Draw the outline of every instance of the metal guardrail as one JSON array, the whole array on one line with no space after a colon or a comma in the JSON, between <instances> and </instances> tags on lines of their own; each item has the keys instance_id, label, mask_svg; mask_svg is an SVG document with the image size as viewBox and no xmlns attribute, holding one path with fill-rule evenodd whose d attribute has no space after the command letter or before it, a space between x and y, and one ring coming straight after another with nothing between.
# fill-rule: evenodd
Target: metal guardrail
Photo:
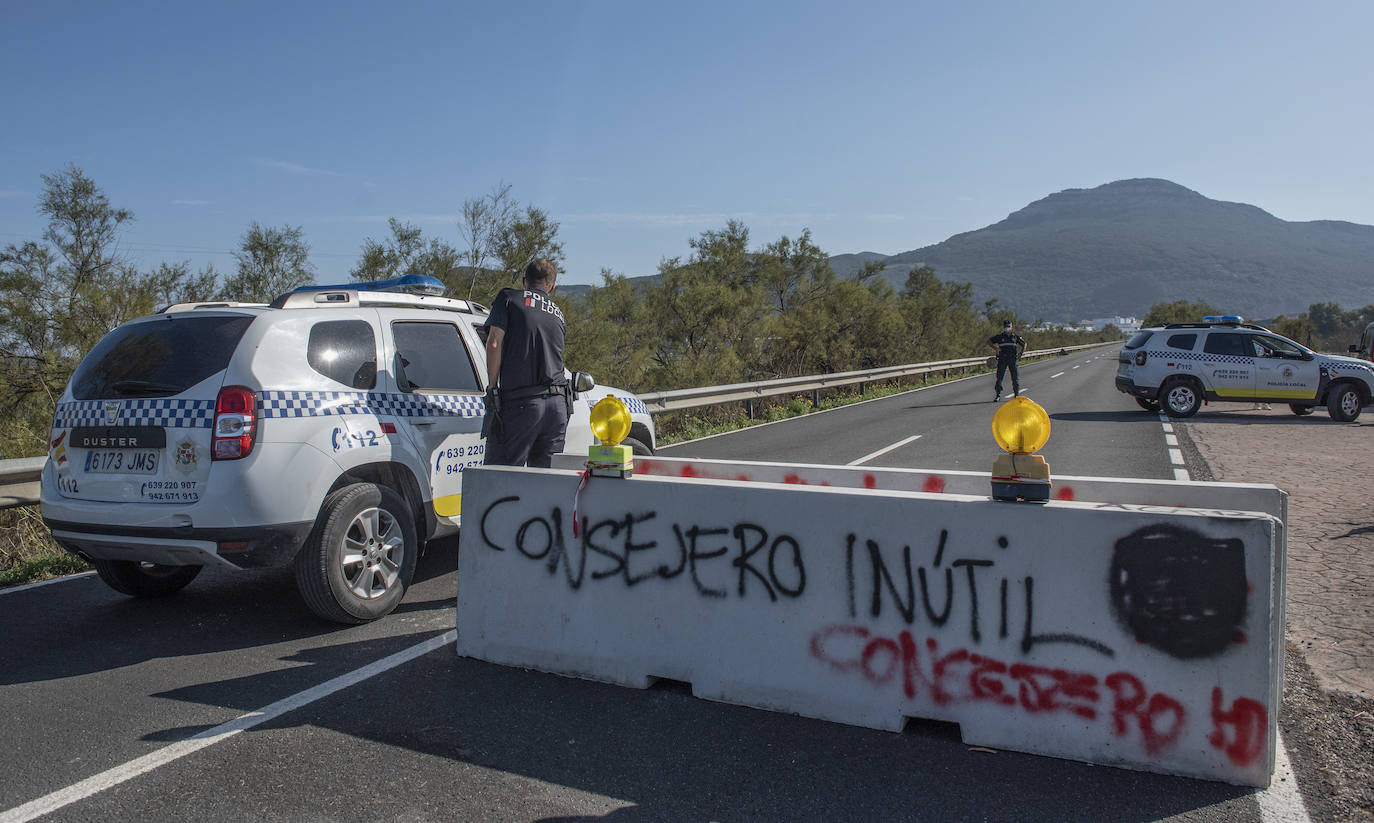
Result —
<instances>
[{"instance_id":1,"label":"metal guardrail","mask_svg":"<svg viewBox=\"0 0 1374 823\"><path fill-rule=\"evenodd\" d=\"M718 386L686 389L636 395L647 405L650 413L657 413L734 402L755 400L785 394L795 394L818 391L824 389L911 376L969 368L985 364L990 358L985 356L820 375L814 375ZM1097 343L1025 352L1024 357L1045 356L1110 345L1115 343Z\"/></svg>"},{"instance_id":2,"label":"metal guardrail","mask_svg":"<svg viewBox=\"0 0 1374 823\"><path fill-rule=\"evenodd\" d=\"M36 504L39 499L39 482L47 457L33 457L7 460L0 460L0 509Z\"/></svg>"},{"instance_id":3,"label":"metal guardrail","mask_svg":"<svg viewBox=\"0 0 1374 823\"><path fill-rule=\"evenodd\" d=\"M755 399L791 393L800 393L836 387L978 366L987 362L988 357L977 357L831 374L807 376L710 387L687 389L638 395L653 413ZM39 482L46 457L0 460L0 509L37 504L39 500ZM1112 344L1089 344L1070 347L1026 352L1025 357L1053 355Z\"/></svg>"}]
</instances>

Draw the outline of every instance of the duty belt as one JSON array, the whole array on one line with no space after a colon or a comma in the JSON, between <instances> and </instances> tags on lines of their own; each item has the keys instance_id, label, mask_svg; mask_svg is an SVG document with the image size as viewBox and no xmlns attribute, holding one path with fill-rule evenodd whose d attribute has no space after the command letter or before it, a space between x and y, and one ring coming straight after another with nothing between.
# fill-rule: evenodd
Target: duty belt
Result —
<instances>
[{"instance_id":1,"label":"duty belt","mask_svg":"<svg viewBox=\"0 0 1374 823\"><path fill-rule=\"evenodd\" d=\"M568 391L568 384L562 384L540 385L523 387L507 390L500 390L500 395L503 402L509 402L547 396L565 396Z\"/></svg>"}]
</instances>

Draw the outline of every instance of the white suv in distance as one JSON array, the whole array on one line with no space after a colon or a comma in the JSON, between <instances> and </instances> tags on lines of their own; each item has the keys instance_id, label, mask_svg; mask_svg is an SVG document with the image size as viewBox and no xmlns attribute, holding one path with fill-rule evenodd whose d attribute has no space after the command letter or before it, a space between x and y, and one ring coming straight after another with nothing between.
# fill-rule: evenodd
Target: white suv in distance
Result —
<instances>
[{"instance_id":1,"label":"white suv in distance","mask_svg":"<svg viewBox=\"0 0 1374 823\"><path fill-rule=\"evenodd\" d=\"M483 337L487 310L478 304L444 298L439 280L410 275L383 283L297 289L269 304L187 303L123 324L100 341L77 368L57 405L41 487L42 516L59 545L91 561L106 584L130 596L159 596L180 590L207 564L236 569L293 564L299 590L310 609L329 620L358 624L388 614L403 598L425 540L456 532L461 522L461 480L465 468L482 463L485 447L481 434L486 373ZM655 430L646 406L629 392L595 385L589 374L569 375L576 391L565 449L582 454L591 445L590 406L609 393L622 398L632 414L630 445L639 453L653 453Z\"/></svg>"},{"instance_id":2,"label":"white suv in distance","mask_svg":"<svg viewBox=\"0 0 1374 823\"><path fill-rule=\"evenodd\" d=\"M1353 422L1374 396L1374 365L1354 358L1320 354L1258 325L1246 323L1237 315L1205 317L1201 323L1181 323L1139 331L1121 350L1115 382L1118 390L1132 396L1142 408L1180 418L1192 417L1204 402L1286 402L1295 415L1309 415L1316 406L1325 404L1333 421Z\"/></svg>"}]
</instances>

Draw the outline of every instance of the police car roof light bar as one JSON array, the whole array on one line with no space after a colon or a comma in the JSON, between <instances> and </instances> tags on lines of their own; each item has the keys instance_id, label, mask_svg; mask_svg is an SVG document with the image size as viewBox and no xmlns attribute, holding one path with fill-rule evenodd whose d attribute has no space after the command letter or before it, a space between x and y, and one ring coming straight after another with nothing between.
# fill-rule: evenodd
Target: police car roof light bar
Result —
<instances>
[{"instance_id":1,"label":"police car roof light bar","mask_svg":"<svg viewBox=\"0 0 1374 823\"><path fill-rule=\"evenodd\" d=\"M1236 315L1209 315L1202 318L1203 323L1233 325L1241 325L1244 321L1243 317Z\"/></svg>"},{"instance_id":2,"label":"police car roof light bar","mask_svg":"<svg viewBox=\"0 0 1374 823\"><path fill-rule=\"evenodd\" d=\"M292 293L301 292L351 290L362 292L392 292L428 296L442 296L445 288L441 280L431 276L412 273L387 280L341 284L317 285L302 286L294 289Z\"/></svg>"}]
</instances>

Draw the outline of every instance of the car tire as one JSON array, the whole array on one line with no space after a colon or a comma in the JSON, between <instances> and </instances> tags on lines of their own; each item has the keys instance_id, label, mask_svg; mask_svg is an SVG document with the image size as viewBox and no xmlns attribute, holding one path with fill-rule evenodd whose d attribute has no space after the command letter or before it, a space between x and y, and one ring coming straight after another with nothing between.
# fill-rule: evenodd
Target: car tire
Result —
<instances>
[{"instance_id":1,"label":"car tire","mask_svg":"<svg viewBox=\"0 0 1374 823\"><path fill-rule=\"evenodd\" d=\"M358 483L336 490L326 497L314 528L295 561L296 584L308 607L320 617L337 623L358 624L375 620L391 612L400 603L414 575L419 549L414 514L405 499L391 487L369 483Z\"/></svg>"},{"instance_id":2,"label":"car tire","mask_svg":"<svg viewBox=\"0 0 1374 823\"><path fill-rule=\"evenodd\" d=\"M627 437L622 441L622 445L631 446L633 455L646 456L652 456L653 452L646 444L635 438L631 437Z\"/></svg>"},{"instance_id":3,"label":"car tire","mask_svg":"<svg viewBox=\"0 0 1374 823\"><path fill-rule=\"evenodd\" d=\"M1289 404L1289 407L1293 414L1299 416L1304 416L1312 414L1314 411L1314 406L1306 406L1294 404Z\"/></svg>"},{"instance_id":4,"label":"car tire","mask_svg":"<svg viewBox=\"0 0 1374 823\"><path fill-rule=\"evenodd\" d=\"M1156 400L1151 400L1144 398L1136 397L1135 400L1142 409L1148 412L1158 412L1160 408L1160 403Z\"/></svg>"},{"instance_id":5,"label":"car tire","mask_svg":"<svg viewBox=\"0 0 1374 823\"><path fill-rule=\"evenodd\" d=\"M1188 418L1194 415L1200 408L1202 404L1202 394L1196 382L1187 378L1174 377L1164 382L1159 392L1162 408L1170 417L1179 418Z\"/></svg>"},{"instance_id":6,"label":"car tire","mask_svg":"<svg viewBox=\"0 0 1374 823\"><path fill-rule=\"evenodd\" d=\"M1359 417L1362 409L1362 398L1359 391L1354 385L1347 383L1342 383L1330 388L1327 405L1331 420L1339 422L1353 422Z\"/></svg>"},{"instance_id":7,"label":"car tire","mask_svg":"<svg viewBox=\"0 0 1374 823\"><path fill-rule=\"evenodd\" d=\"M130 561L102 559L93 559L92 563L99 577L111 588L123 594L138 597L163 597L179 591L187 585L200 573L202 566L196 565L178 566Z\"/></svg>"}]
</instances>

